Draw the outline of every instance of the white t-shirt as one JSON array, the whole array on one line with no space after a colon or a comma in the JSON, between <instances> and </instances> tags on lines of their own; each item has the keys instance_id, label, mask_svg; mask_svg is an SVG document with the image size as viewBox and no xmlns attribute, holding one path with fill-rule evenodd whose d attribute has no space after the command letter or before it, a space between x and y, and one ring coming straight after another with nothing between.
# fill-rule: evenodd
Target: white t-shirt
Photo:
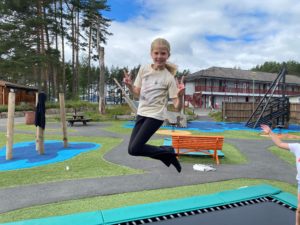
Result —
<instances>
[{"instance_id":1,"label":"white t-shirt","mask_svg":"<svg viewBox=\"0 0 300 225\"><path fill-rule=\"evenodd\" d=\"M164 120L164 111L166 107L168 102L168 98L176 98L178 90L174 76L166 69L162 70L154 70L150 64L141 67L135 80L134 85L135 86L141 89L140 93L139 104L137 113L138 115L152 118L160 120Z\"/></svg>"},{"instance_id":2,"label":"white t-shirt","mask_svg":"<svg viewBox=\"0 0 300 225\"><path fill-rule=\"evenodd\" d=\"M296 178L299 183L300 181L300 144L298 143L289 143L288 145L291 152L294 153L294 154L296 158L296 162L297 174Z\"/></svg>"}]
</instances>

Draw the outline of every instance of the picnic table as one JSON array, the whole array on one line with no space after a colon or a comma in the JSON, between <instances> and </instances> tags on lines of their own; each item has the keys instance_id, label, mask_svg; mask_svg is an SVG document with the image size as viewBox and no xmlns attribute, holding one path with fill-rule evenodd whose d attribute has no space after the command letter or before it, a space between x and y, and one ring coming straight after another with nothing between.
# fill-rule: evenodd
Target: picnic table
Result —
<instances>
[{"instance_id":1,"label":"picnic table","mask_svg":"<svg viewBox=\"0 0 300 225\"><path fill-rule=\"evenodd\" d=\"M76 122L80 122L84 125L88 125L86 124L92 120L90 118L86 118L82 115L73 114L72 117L72 118L67 119L68 124L69 126L73 126L75 122L76 124Z\"/></svg>"}]
</instances>

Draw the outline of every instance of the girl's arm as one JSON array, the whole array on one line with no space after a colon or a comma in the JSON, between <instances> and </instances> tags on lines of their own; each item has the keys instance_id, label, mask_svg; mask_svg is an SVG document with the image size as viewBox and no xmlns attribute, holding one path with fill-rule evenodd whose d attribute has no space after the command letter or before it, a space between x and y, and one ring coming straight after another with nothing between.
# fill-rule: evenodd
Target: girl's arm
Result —
<instances>
[{"instance_id":1,"label":"girl's arm","mask_svg":"<svg viewBox=\"0 0 300 225\"><path fill-rule=\"evenodd\" d=\"M135 86L131 84L127 84L125 83L129 90L133 95L135 98L139 98L140 94L140 90L142 90L140 88L136 87Z\"/></svg>"},{"instance_id":2,"label":"girl's arm","mask_svg":"<svg viewBox=\"0 0 300 225\"><path fill-rule=\"evenodd\" d=\"M184 98L180 97L176 97L178 98L174 98L172 99L174 107L178 112L181 111L183 104L183 100L182 99Z\"/></svg>"},{"instance_id":3,"label":"girl's arm","mask_svg":"<svg viewBox=\"0 0 300 225\"><path fill-rule=\"evenodd\" d=\"M174 107L178 112L181 111L181 110L183 106L183 97L185 89L185 87L183 81L184 77L183 76L180 83L177 78L176 81L176 82L178 90L177 94L177 98L172 98Z\"/></svg>"},{"instance_id":4,"label":"girl's arm","mask_svg":"<svg viewBox=\"0 0 300 225\"><path fill-rule=\"evenodd\" d=\"M261 125L262 130L271 137L272 141L276 144L275 145L281 148L289 150L289 146L288 143L286 143L282 142L280 138L278 138L278 136L272 132L272 131L269 126L265 125Z\"/></svg>"},{"instance_id":5,"label":"girl's arm","mask_svg":"<svg viewBox=\"0 0 300 225\"><path fill-rule=\"evenodd\" d=\"M123 81L128 88L130 92L134 95L134 97L138 98L140 94L140 90L141 90L140 88L136 87L132 84L131 76L125 69L124 71L124 76Z\"/></svg>"}]
</instances>

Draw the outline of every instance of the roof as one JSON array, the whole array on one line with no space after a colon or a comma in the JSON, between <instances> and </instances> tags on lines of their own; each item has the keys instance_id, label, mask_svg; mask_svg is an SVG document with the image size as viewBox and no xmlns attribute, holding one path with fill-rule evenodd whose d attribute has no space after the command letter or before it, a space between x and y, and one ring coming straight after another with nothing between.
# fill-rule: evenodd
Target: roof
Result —
<instances>
[{"instance_id":1,"label":"roof","mask_svg":"<svg viewBox=\"0 0 300 225\"><path fill-rule=\"evenodd\" d=\"M265 82L269 83L274 81L278 74L273 73L261 72L246 70L228 68L218 67L210 67L210 68L203 70L187 75L186 79L184 80L189 81L193 81L202 78L211 78L222 79L222 80L226 79L243 80L258 81ZM296 84L300 84L300 77L295 75L286 75L286 83Z\"/></svg>"},{"instance_id":2,"label":"roof","mask_svg":"<svg viewBox=\"0 0 300 225\"><path fill-rule=\"evenodd\" d=\"M4 86L8 88L17 89L19 89L31 91L38 91L38 88L34 87L27 86L13 83L2 80L0 80L0 86Z\"/></svg>"}]
</instances>

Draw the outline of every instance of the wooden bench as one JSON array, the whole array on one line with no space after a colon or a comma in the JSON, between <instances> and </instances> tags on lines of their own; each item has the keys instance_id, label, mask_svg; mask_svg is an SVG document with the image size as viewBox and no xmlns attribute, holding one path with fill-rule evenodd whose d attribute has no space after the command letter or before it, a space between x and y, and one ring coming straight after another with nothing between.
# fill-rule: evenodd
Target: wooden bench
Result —
<instances>
[{"instance_id":1,"label":"wooden bench","mask_svg":"<svg viewBox=\"0 0 300 225\"><path fill-rule=\"evenodd\" d=\"M71 119L67 119L68 124L69 126L73 126L75 122L81 122L84 124L82 125L86 125L88 124L86 123L91 121L91 119L79 118L73 119L75 118Z\"/></svg>"},{"instance_id":2,"label":"wooden bench","mask_svg":"<svg viewBox=\"0 0 300 225\"><path fill-rule=\"evenodd\" d=\"M173 134L172 137L172 145L174 148L178 156L181 155L186 154L190 152L201 152L208 155L212 156L218 165L219 164L218 151L218 150L222 150L224 140L224 136L212 136L190 135L183 135ZM213 150L212 154L209 150Z\"/></svg>"}]
</instances>

